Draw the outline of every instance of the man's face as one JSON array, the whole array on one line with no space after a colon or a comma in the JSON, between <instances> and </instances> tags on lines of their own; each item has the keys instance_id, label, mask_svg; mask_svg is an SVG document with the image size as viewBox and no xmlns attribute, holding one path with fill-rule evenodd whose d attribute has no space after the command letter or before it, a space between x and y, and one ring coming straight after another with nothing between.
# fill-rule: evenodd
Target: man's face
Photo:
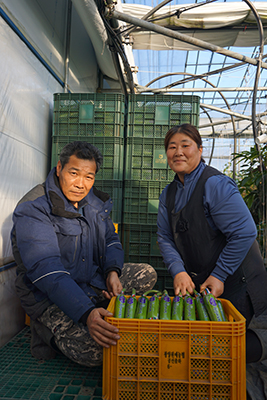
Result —
<instances>
[{"instance_id":1,"label":"man's face","mask_svg":"<svg viewBox=\"0 0 267 400\"><path fill-rule=\"evenodd\" d=\"M96 164L95 160L85 160L77 158L74 154L69 158L69 162L62 168L59 160L56 169L56 173L59 179L60 188L67 199L77 208L79 203L89 192L93 185L95 181L96 168Z\"/></svg>"}]
</instances>

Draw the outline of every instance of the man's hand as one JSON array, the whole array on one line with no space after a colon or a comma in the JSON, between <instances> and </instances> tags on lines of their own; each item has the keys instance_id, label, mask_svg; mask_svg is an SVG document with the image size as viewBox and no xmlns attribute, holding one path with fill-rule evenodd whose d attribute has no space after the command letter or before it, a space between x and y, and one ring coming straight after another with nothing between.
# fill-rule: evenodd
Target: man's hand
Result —
<instances>
[{"instance_id":1,"label":"man's hand","mask_svg":"<svg viewBox=\"0 0 267 400\"><path fill-rule=\"evenodd\" d=\"M105 321L102 317L108 316L112 316L112 314L103 308L94 308L90 313L87 319L87 325L91 336L97 343L106 348L108 348L112 345L117 345L117 340L121 337L118 335L119 329Z\"/></svg>"},{"instance_id":2,"label":"man's hand","mask_svg":"<svg viewBox=\"0 0 267 400\"><path fill-rule=\"evenodd\" d=\"M181 272L177 274L176 274L174 278L173 284L174 290L175 295L178 295L180 292L183 297L185 296L187 291L191 294L193 293L193 289L195 288L195 285L192 280L190 276L185 272Z\"/></svg>"},{"instance_id":3,"label":"man's hand","mask_svg":"<svg viewBox=\"0 0 267 400\"><path fill-rule=\"evenodd\" d=\"M106 281L107 291L103 291L103 293L107 299L111 299L111 297L116 296L120 294L123 288L119 279L118 275L116 271L110 271L108 275Z\"/></svg>"},{"instance_id":4,"label":"man's hand","mask_svg":"<svg viewBox=\"0 0 267 400\"><path fill-rule=\"evenodd\" d=\"M200 293L204 291L205 288L208 288L213 296L217 298L221 296L221 295L224 291L224 283L215 277L210 275L206 280L200 287Z\"/></svg>"}]
</instances>

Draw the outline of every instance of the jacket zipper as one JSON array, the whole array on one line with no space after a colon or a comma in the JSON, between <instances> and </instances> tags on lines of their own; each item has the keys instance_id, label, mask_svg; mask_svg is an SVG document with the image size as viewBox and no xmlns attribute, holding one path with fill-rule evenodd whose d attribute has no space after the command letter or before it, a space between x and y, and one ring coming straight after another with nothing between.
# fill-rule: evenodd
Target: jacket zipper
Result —
<instances>
[{"instance_id":1,"label":"jacket zipper","mask_svg":"<svg viewBox=\"0 0 267 400\"><path fill-rule=\"evenodd\" d=\"M72 262L76 261L75 260L77 250L78 236L76 236L75 247L74 256L73 257L73 261Z\"/></svg>"}]
</instances>

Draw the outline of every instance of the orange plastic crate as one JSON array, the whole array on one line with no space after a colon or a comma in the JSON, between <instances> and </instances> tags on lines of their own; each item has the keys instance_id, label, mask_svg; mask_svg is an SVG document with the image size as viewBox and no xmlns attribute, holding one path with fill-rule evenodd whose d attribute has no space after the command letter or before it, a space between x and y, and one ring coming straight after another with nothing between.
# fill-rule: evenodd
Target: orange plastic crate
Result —
<instances>
[{"instance_id":1,"label":"orange plastic crate","mask_svg":"<svg viewBox=\"0 0 267 400\"><path fill-rule=\"evenodd\" d=\"M105 320L118 327L120 338L117 345L104 350L103 371L103 398L108 400L242 400L246 398L245 336L246 329L244 318L229 301L221 299L227 318L229 322L179 321L124 319L109 317ZM115 303L115 296L109 304L108 310L114 313Z\"/></svg>"}]
</instances>

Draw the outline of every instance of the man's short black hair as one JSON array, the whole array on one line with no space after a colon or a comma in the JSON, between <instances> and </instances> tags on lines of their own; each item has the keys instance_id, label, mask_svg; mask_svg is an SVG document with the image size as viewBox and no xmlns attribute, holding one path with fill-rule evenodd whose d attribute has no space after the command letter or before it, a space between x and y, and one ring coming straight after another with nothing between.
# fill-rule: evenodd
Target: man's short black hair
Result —
<instances>
[{"instance_id":1,"label":"man's short black hair","mask_svg":"<svg viewBox=\"0 0 267 400\"><path fill-rule=\"evenodd\" d=\"M102 164L103 158L102 154L101 153L98 148L97 148L93 145L87 142L79 141L76 141L69 143L63 147L60 154L60 158L61 168L63 169L65 165L69 162L69 158L73 155L80 159L87 160L94 160L96 163L96 172L98 172Z\"/></svg>"}]
</instances>

